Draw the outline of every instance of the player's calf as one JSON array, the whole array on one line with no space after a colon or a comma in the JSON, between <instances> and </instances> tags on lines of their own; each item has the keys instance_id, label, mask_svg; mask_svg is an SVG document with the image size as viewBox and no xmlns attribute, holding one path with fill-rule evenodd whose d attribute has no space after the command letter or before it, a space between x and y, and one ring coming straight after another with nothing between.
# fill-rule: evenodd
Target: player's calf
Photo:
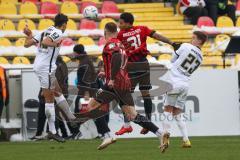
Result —
<instances>
[{"instance_id":1,"label":"player's calf","mask_svg":"<svg viewBox=\"0 0 240 160\"><path fill-rule=\"evenodd\" d=\"M70 108L68 104L68 103L63 95L62 93L61 95L57 97L56 95L55 100L57 104L57 105L60 109L64 115L67 119L67 120L72 121L76 119L76 118L70 110Z\"/></svg>"}]
</instances>

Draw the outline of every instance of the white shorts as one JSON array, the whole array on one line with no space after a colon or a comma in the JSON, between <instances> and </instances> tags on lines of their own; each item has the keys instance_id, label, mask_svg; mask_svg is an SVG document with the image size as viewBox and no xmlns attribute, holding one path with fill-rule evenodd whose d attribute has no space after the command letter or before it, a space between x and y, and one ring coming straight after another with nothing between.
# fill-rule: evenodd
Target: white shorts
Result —
<instances>
[{"instance_id":1,"label":"white shorts","mask_svg":"<svg viewBox=\"0 0 240 160\"><path fill-rule=\"evenodd\" d=\"M39 71L35 71L36 74L40 82L40 84L41 88L48 89L54 89L55 87L55 83L56 79L55 75L55 71L50 73L48 72Z\"/></svg>"},{"instance_id":2,"label":"white shorts","mask_svg":"<svg viewBox=\"0 0 240 160\"><path fill-rule=\"evenodd\" d=\"M165 97L164 106L172 106L178 108L182 110L184 109L186 100L187 98L188 92L188 88L186 87L182 87L180 88L176 88L171 91L166 93Z\"/></svg>"}]
</instances>

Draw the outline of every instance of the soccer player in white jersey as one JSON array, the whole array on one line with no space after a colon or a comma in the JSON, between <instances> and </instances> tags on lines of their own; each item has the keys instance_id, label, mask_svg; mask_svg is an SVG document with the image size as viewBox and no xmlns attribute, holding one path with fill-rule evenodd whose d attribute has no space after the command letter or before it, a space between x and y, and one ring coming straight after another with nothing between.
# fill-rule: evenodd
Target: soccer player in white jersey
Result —
<instances>
[{"instance_id":1,"label":"soccer player in white jersey","mask_svg":"<svg viewBox=\"0 0 240 160\"><path fill-rule=\"evenodd\" d=\"M188 136L186 125L182 112L185 106L185 102L188 94L189 84L190 78L194 71L199 68L203 60L201 49L200 49L207 39L207 37L204 33L199 31L194 31L192 38L191 43L183 43L178 50L174 53L172 61L172 67L170 70L169 80L173 87L173 89L165 95L164 110L164 114L163 129L168 132L171 128L171 124L169 120L172 115L176 121L179 128L182 134L183 138L183 142L182 147L187 148L191 148L191 143Z\"/></svg>"},{"instance_id":2,"label":"soccer player in white jersey","mask_svg":"<svg viewBox=\"0 0 240 160\"><path fill-rule=\"evenodd\" d=\"M32 37L32 32L26 27L24 30L24 32L27 36L24 47L29 47L33 45L38 44L38 51L36 55L33 68L40 82L41 87L43 95L45 99L45 113L48 120L49 129L48 138L53 139L60 142L65 142L62 138L56 134L55 121L55 115L54 98L57 105L68 120L74 120L75 116L70 112L68 103L64 97L58 84L55 76L55 72L57 67L55 63L58 55L59 55L60 47L63 35L67 25L68 19L67 15L61 14L57 14L54 19L55 24L42 32Z\"/></svg>"}]
</instances>

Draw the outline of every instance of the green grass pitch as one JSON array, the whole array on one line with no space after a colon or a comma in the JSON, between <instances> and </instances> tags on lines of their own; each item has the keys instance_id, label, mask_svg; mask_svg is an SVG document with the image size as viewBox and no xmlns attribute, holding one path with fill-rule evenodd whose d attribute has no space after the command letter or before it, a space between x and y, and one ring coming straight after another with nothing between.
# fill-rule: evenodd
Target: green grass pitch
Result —
<instances>
[{"instance_id":1,"label":"green grass pitch","mask_svg":"<svg viewBox=\"0 0 240 160\"><path fill-rule=\"evenodd\" d=\"M99 151L95 148L100 144L101 140L89 140L69 141L62 144L55 142L41 141L43 142L22 142L16 143L0 142L0 160L240 160L240 136L234 136L230 137L191 137L192 144L192 148L184 149L180 147L181 143L181 138L171 138L170 144L170 148L163 154L161 154L158 148L159 143L157 138L128 139L118 139L117 143L110 146L105 150Z\"/></svg>"}]
</instances>

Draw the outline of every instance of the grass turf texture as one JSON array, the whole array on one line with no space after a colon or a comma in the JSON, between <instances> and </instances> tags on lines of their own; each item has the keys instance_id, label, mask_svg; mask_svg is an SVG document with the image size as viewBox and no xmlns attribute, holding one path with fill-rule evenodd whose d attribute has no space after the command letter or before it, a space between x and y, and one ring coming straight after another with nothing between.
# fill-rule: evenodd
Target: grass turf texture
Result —
<instances>
[{"instance_id":1,"label":"grass turf texture","mask_svg":"<svg viewBox=\"0 0 240 160\"><path fill-rule=\"evenodd\" d=\"M240 160L240 137L234 136L232 137L197 137L191 138L192 144L192 148L186 149L181 148L181 138L171 138L170 147L164 154L161 154L158 148L159 143L157 138L131 139L118 139L117 143L110 146L105 150L99 151L95 148L100 144L101 140L91 140L69 141L65 143L61 144L62 143L44 141L40 142L22 142L16 143L0 142L0 159L3 160L82 160L129 160L197 160Z\"/></svg>"}]
</instances>

